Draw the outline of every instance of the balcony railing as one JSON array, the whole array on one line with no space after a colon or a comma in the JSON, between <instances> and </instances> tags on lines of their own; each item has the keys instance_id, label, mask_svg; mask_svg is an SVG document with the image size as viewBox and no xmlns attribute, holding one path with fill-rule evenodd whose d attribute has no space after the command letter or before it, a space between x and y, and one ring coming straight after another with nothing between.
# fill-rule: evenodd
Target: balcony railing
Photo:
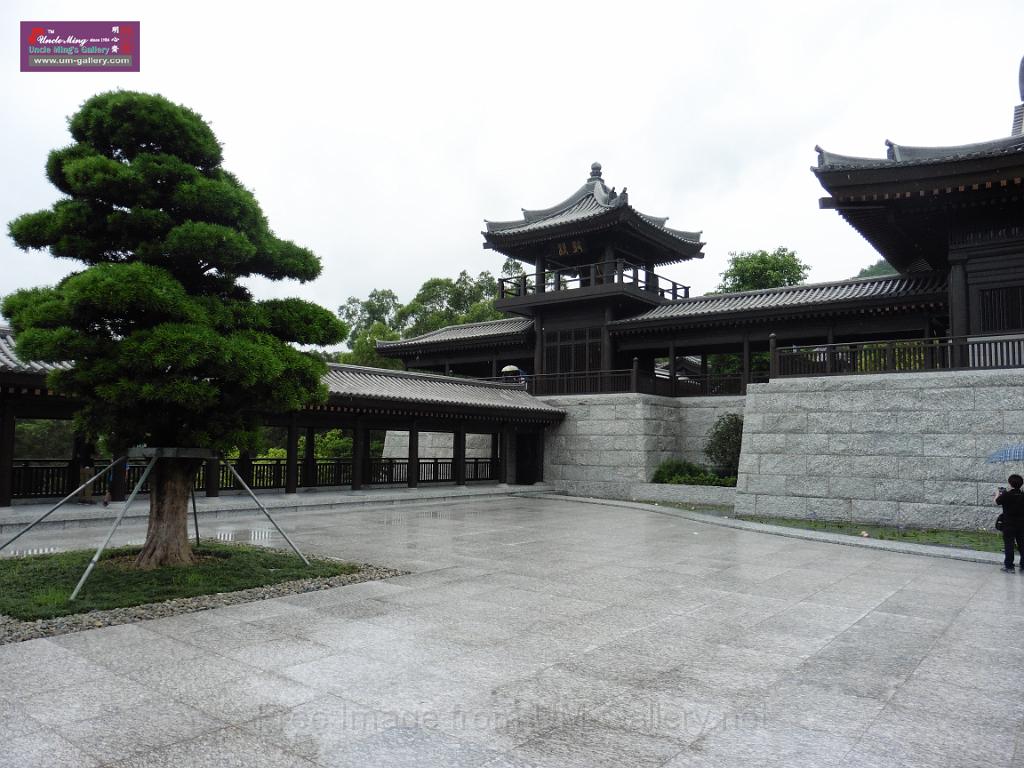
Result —
<instances>
[{"instance_id":1,"label":"balcony railing","mask_svg":"<svg viewBox=\"0 0 1024 768\"><path fill-rule=\"evenodd\" d=\"M601 285L613 285L630 286L667 300L677 300L689 297L690 287L648 271L644 268L621 260L545 271L539 283L535 274L499 279L499 299L505 299L547 293L554 293Z\"/></svg>"},{"instance_id":2,"label":"balcony railing","mask_svg":"<svg viewBox=\"0 0 1024 768\"><path fill-rule=\"evenodd\" d=\"M1024 367L1024 335L1018 333L998 336L920 338L786 347L773 345L772 362L772 376L789 377L891 373L970 369L992 369Z\"/></svg>"},{"instance_id":3,"label":"balcony railing","mask_svg":"<svg viewBox=\"0 0 1024 768\"><path fill-rule=\"evenodd\" d=\"M77 472L73 476L67 459L26 459L17 461L12 468L12 498L40 498L64 496L80 484ZM352 461L348 459L322 459L316 461L314 471L308 478L305 464L300 460L298 464L298 486L303 487L326 487L351 485L352 479ZM255 490L272 490L286 488L286 459L252 459L250 476L245 481ZM406 484L409 476L409 462L405 459L370 459L366 483L371 485ZM421 458L419 462L419 483L455 482L453 459ZM484 481L497 479L497 462L487 458L466 458L465 463L466 481ZM240 488L227 465L235 466L244 476L247 470L235 458L220 462L219 488ZM133 489L145 469L144 465L131 464L128 468L126 487ZM92 491L94 497L102 497L109 488L108 473L104 472L94 483ZM197 492L206 488L206 465L202 465L196 475L193 486ZM109 460L96 463L96 472L109 466ZM148 493L150 489L148 480L139 492Z\"/></svg>"},{"instance_id":4,"label":"balcony railing","mask_svg":"<svg viewBox=\"0 0 1024 768\"><path fill-rule=\"evenodd\" d=\"M767 374L751 374L746 382L742 374L693 374L677 373L674 385L666 372L662 371L655 375L641 369L637 365L629 369L559 373L532 375L525 374L515 377L503 377L487 380L517 383L530 394L542 396L592 394L636 393L675 397L743 395L746 390L746 384L767 381Z\"/></svg>"}]
</instances>

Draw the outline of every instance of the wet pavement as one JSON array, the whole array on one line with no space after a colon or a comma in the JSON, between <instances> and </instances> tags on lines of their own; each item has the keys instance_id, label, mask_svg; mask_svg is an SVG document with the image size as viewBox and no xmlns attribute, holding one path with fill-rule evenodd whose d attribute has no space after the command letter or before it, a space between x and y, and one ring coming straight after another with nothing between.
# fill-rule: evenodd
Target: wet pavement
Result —
<instances>
[{"instance_id":1,"label":"wet pavement","mask_svg":"<svg viewBox=\"0 0 1024 768\"><path fill-rule=\"evenodd\" d=\"M302 550L414 571L399 578L0 647L0 766L457 766L593 768L600 766L1007 766L1021 763L1024 726L1024 576L1000 573L995 566L847 547L713 525L652 511L562 498L491 497L395 505L281 511L279 521ZM279 536L257 515L236 514L201 526L203 535L282 546ZM95 546L105 535L105 525L33 531L20 546L36 549ZM117 535L117 542L140 541L145 528L134 520Z\"/></svg>"}]
</instances>

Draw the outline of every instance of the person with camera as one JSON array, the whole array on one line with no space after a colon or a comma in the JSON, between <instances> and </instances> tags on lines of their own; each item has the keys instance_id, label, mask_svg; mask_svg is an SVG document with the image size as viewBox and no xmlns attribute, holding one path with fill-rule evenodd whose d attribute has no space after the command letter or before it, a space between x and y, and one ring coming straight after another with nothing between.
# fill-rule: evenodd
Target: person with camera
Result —
<instances>
[{"instance_id":1,"label":"person with camera","mask_svg":"<svg viewBox=\"0 0 1024 768\"><path fill-rule=\"evenodd\" d=\"M1014 573L1014 547L1021 555L1020 570L1024 574L1024 492L1021 487L1024 483L1024 478L1018 474L1013 474L1008 477L1009 491L1004 487L1000 487L994 502L1002 507L1002 512L996 520L996 528L1002 532L1004 545L1004 564L1002 570L1009 573Z\"/></svg>"}]
</instances>

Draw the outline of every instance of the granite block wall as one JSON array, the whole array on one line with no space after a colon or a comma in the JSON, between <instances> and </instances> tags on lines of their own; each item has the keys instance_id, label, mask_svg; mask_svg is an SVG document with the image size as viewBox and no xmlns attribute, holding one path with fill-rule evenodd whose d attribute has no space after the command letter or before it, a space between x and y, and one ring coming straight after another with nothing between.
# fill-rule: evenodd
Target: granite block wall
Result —
<instances>
[{"instance_id":1,"label":"granite block wall","mask_svg":"<svg viewBox=\"0 0 1024 768\"><path fill-rule=\"evenodd\" d=\"M846 520L917 527L990 528L998 511L992 503L992 493L1011 471L1022 472L1022 466L989 464L985 457L1007 445L1024 441L1024 370L919 373L786 379L750 386L747 397L742 452L735 505L736 514Z\"/></svg>"},{"instance_id":2,"label":"granite block wall","mask_svg":"<svg viewBox=\"0 0 1024 768\"><path fill-rule=\"evenodd\" d=\"M419 455L421 459L435 458L450 459L453 455L453 434L448 432L419 432ZM403 459L408 458L409 433L405 431L387 431L382 454L383 458ZM468 433L466 437L466 458L489 458L491 447L490 435Z\"/></svg>"},{"instance_id":3,"label":"granite block wall","mask_svg":"<svg viewBox=\"0 0 1024 768\"><path fill-rule=\"evenodd\" d=\"M661 461L668 458L683 458L699 463L704 463L703 449L706 433L720 414L743 412L744 397L671 398L637 394L611 394L547 397L541 399L568 412L561 425L548 429L545 439L545 481L574 495L622 498L627 486L648 482Z\"/></svg>"}]
</instances>

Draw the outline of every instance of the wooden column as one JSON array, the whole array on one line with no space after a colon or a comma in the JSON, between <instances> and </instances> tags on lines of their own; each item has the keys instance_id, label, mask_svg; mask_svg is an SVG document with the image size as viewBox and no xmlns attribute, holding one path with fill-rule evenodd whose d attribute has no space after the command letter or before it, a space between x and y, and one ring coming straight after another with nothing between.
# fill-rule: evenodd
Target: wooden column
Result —
<instances>
[{"instance_id":1,"label":"wooden column","mask_svg":"<svg viewBox=\"0 0 1024 768\"><path fill-rule=\"evenodd\" d=\"M614 352L608 326L609 323L614 320L614 313L611 307L605 307L604 322L601 329L601 367L602 371L608 371L614 369Z\"/></svg>"},{"instance_id":2,"label":"wooden column","mask_svg":"<svg viewBox=\"0 0 1024 768\"><path fill-rule=\"evenodd\" d=\"M708 370L708 353L702 352L700 356L701 393L706 395L709 391Z\"/></svg>"},{"instance_id":3,"label":"wooden column","mask_svg":"<svg viewBox=\"0 0 1024 768\"><path fill-rule=\"evenodd\" d=\"M500 445L498 456L498 481L504 484L508 484L509 480L509 465L508 458L511 448L512 430L507 424L502 426L499 438Z\"/></svg>"},{"instance_id":4,"label":"wooden column","mask_svg":"<svg viewBox=\"0 0 1024 768\"><path fill-rule=\"evenodd\" d=\"M361 420L357 420L353 430L352 455L352 479L351 486L352 490L360 490L364 483L366 455L369 449L367 431L365 425Z\"/></svg>"},{"instance_id":5,"label":"wooden column","mask_svg":"<svg viewBox=\"0 0 1024 768\"><path fill-rule=\"evenodd\" d=\"M492 433L490 436L490 479L495 480L498 474L498 466L500 447L499 433Z\"/></svg>"},{"instance_id":6,"label":"wooden column","mask_svg":"<svg viewBox=\"0 0 1024 768\"><path fill-rule=\"evenodd\" d=\"M419 431L414 425L409 429L408 436L408 455L407 478L407 484L409 488L417 488L419 480Z\"/></svg>"},{"instance_id":7,"label":"wooden column","mask_svg":"<svg viewBox=\"0 0 1024 768\"><path fill-rule=\"evenodd\" d=\"M13 489L12 487L15 435L15 419L12 407L4 402L0 407L0 507L11 507Z\"/></svg>"},{"instance_id":8,"label":"wooden column","mask_svg":"<svg viewBox=\"0 0 1024 768\"><path fill-rule=\"evenodd\" d=\"M65 482L65 494L69 493L80 485L80 471L83 464L86 445L84 437L76 433L73 437L72 453L67 466Z\"/></svg>"},{"instance_id":9,"label":"wooden column","mask_svg":"<svg viewBox=\"0 0 1024 768\"><path fill-rule=\"evenodd\" d=\"M491 358L491 379L497 379L498 377L497 358Z\"/></svg>"},{"instance_id":10,"label":"wooden column","mask_svg":"<svg viewBox=\"0 0 1024 768\"><path fill-rule=\"evenodd\" d=\"M464 424L459 424L456 428L453 438L453 473L455 481L457 485L466 485L466 473L465 469L466 457L466 434Z\"/></svg>"},{"instance_id":11,"label":"wooden column","mask_svg":"<svg viewBox=\"0 0 1024 768\"><path fill-rule=\"evenodd\" d=\"M314 487L318 486L316 452L316 428L312 426L307 426L305 436L302 487Z\"/></svg>"},{"instance_id":12,"label":"wooden column","mask_svg":"<svg viewBox=\"0 0 1024 768\"><path fill-rule=\"evenodd\" d=\"M966 344L966 337L969 333L967 280L964 262L960 261L951 262L949 278L949 305L954 358L953 363L954 367L963 367L967 365Z\"/></svg>"},{"instance_id":13,"label":"wooden column","mask_svg":"<svg viewBox=\"0 0 1024 768\"><path fill-rule=\"evenodd\" d=\"M827 330L826 366L826 371L831 374L834 370L835 356L835 350L831 347L835 343L834 326L830 323Z\"/></svg>"},{"instance_id":14,"label":"wooden column","mask_svg":"<svg viewBox=\"0 0 1024 768\"><path fill-rule=\"evenodd\" d=\"M536 436L537 443L536 456L536 472L535 476L537 482L543 482L544 478L544 446L545 428L541 426Z\"/></svg>"},{"instance_id":15,"label":"wooden column","mask_svg":"<svg viewBox=\"0 0 1024 768\"><path fill-rule=\"evenodd\" d=\"M298 428L294 423L290 423L287 428L286 462L285 493L293 494L297 492L298 480Z\"/></svg>"},{"instance_id":16,"label":"wooden column","mask_svg":"<svg viewBox=\"0 0 1024 768\"><path fill-rule=\"evenodd\" d=\"M675 342L670 342L668 352L669 358L668 363L669 385L669 396L676 396L676 367L677 351Z\"/></svg>"},{"instance_id":17,"label":"wooden column","mask_svg":"<svg viewBox=\"0 0 1024 768\"><path fill-rule=\"evenodd\" d=\"M253 482L253 463L250 451L240 451L237 463L237 472L251 489ZM241 488L241 486L235 481L236 487Z\"/></svg>"},{"instance_id":18,"label":"wooden column","mask_svg":"<svg viewBox=\"0 0 1024 768\"><path fill-rule=\"evenodd\" d=\"M220 493L220 461L218 458L208 459L205 463L205 495L208 497L219 497ZM115 478L118 473L124 474L120 467L115 473ZM111 493L112 499L114 496L113 489Z\"/></svg>"},{"instance_id":19,"label":"wooden column","mask_svg":"<svg viewBox=\"0 0 1024 768\"><path fill-rule=\"evenodd\" d=\"M544 350L543 327L542 316L538 313L534 318L534 369L533 374L544 374Z\"/></svg>"},{"instance_id":20,"label":"wooden column","mask_svg":"<svg viewBox=\"0 0 1024 768\"><path fill-rule=\"evenodd\" d=\"M778 374L777 338L775 333L773 331L769 336L769 343L770 371L769 378L771 379L775 378Z\"/></svg>"},{"instance_id":21,"label":"wooden column","mask_svg":"<svg viewBox=\"0 0 1024 768\"><path fill-rule=\"evenodd\" d=\"M536 267L535 276L535 292L538 294L546 292L546 258L542 255L537 255L535 266Z\"/></svg>"},{"instance_id":22,"label":"wooden column","mask_svg":"<svg viewBox=\"0 0 1024 768\"><path fill-rule=\"evenodd\" d=\"M749 333L744 333L742 352L742 369L741 392L744 396L747 391L747 386L750 382L751 368L751 353L750 348Z\"/></svg>"}]
</instances>

